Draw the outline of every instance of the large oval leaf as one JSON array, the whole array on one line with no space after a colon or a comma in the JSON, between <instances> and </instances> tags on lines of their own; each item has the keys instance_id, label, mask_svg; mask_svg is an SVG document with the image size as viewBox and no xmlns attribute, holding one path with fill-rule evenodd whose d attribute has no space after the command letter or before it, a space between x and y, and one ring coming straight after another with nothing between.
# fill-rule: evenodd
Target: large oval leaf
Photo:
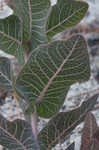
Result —
<instances>
[{"instance_id":1,"label":"large oval leaf","mask_svg":"<svg viewBox=\"0 0 99 150\"><path fill-rule=\"evenodd\" d=\"M48 123L40 132L38 136L39 138L41 150L51 150L51 148L55 146L59 141L64 142L65 139L66 141L66 136L67 138L69 134L70 135L73 130L79 123L83 121L85 116L86 116L87 112L88 112L92 109L93 109L94 106L97 102L98 95L97 94L93 96L86 101L82 103L82 105L80 107L68 112L63 112L59 113L51 119Z\"/></svg>"},{"instance_id":2,"label":"large oval leaf","mask_svg":"<svg viewBox=\"0 0 99 150\"><path fill-rule=\"evenodd\" d=\"M13 55L18 59L21 64L25 63L24 62L24 54L23 49L21 43L21 33L22 35L21 31L21 27L19 19L15 16L13 15L5 19L0 19L0 49L9 54Z\"/></svg>"},{"instance_id":3,"label":"large oval leaf","mask_svg":"<svg viewBox=\"0 0 99 150\"><path fill-rule=\"evenodd\" d=\"M29 51L31 48L32 45L32 50L38 46L38 45L43 43L47 41L46 34L46 27L45 27L46 25L48 14L50 6L50 0L13 0L15 1L11 0L10 0L9 5L14 9L14 13L19 17L22 23L23 28L24 32L23 39L24 37L24 42L27 42L28 40L28 46L30 46L30 47Z\"/></svg>"},{"instance_id":4,"label":"large oval leaf","mask_svg":"<svg viewBox=\"0 0 99 150\"><path fill-rule=\"evenodd\" d=\"M89 61L86 42L85 41L83 37L79 35L75 35L77 36L72 36L70 39L61 41L55 41L47 45L39 47L33 52L28 61L20 73L16 81L16 89L22 96L25 100L31 104L35 104L34 103L38 104L37 109L38 112L40 116L45 117L50 117L56 113L59 109L63 103L65 99L65 97L70 85L76 82L87 80L89 79L90 74Z\"/></svg>"},{"instance_id":5,"label":"large oval leaf","mask_svg":"<svg viewBox=\"0 0 99 150\"><path fill-rule=\"evenodd\" d=\"M47 34L49 39L56 34L63 31L68 27L74 26L75 25L81 21L81 20L84 16L88 8L88 4L84 2L81 2L73 0L58 0L57 4L53 6L53 7L49 16L47 26Z\"/></svg>"},{"instance_id":6,"label":"large oval leaf","mask_svg":"<svg viewBox=\"0 0 99 150\"><path fill-rule=\"evenodd\" d=\"M9 59L4 57L0 57L0 87L2 87L5 91L10 92L14 91L13 90L13 73L11 69L11 63Z\"/></svg>"},{"instance_id":7,"label":"large oval leaf","mask_svg":"<svg viewBox=\"0 0 99 150\"><path fill-rule=\"evenodd\" d=\"M10 122L7 120L1 115L0 116L0 144L6 148L8 148L8 150L38 150L38 148L36 147L38 147L35 141L35 139L33 133L32 134L32 129L31 125L29 125L26 121L17 119L18 120L16 120L12 122Z\"/></svg>"}]
</instances>

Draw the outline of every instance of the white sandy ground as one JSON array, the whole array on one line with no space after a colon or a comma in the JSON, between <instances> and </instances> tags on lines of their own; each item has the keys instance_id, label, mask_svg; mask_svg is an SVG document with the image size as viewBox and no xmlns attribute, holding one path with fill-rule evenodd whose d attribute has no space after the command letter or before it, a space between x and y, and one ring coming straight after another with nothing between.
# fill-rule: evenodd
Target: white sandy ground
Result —
<instances>
[{"instance_id":1,"label":"white sandy ground","mask_svg":"<svg viewBox=\"0 0 99 150\"><path fill-rule=\"evenodd\" d=\"M74 108L76 107L76 103L74 103L78 101L74 100L77 98L73 98L71 101L71 97L82 93L88 91L93 90L97 88L99 88L99 85L95 80L89 80L88 82L80 84L78 83L72 86L71 87L71 88L68 94L67 99L64 104L64 105L68 106L66 108L66 110L72 109L70 108ZM89 8L90 16L86 22L89 23L93 20L98 16L99 16L99 10L98 12L99 6L99 0L86 0L84 1L88 1L88 2L90 6ZM81 134L81 130L83 126L83 123L76 127L76 128L73 132L72 136L71 136L69 141L68 142L76 141L76 145L75 149L78 150L79 150L80 144ZM4 106L0 108L0 110L5 117L9 117L7 116L12 114L14 115L18 115L16 110L12 109L9 109L9 105L11 100L8 98L7 97L7 102ZM13 12L8 6L4 6L4 10L0 9L0 19L7 17L13 13ZM40 130L45 124L48 120L42 119L41 120L38 127L39 129ZM99 125L99 113L97 113L97 111L92 112L94 113L97 119ZM0 50L0 55L4 56L9 57L11 58L12 56L11 55L7 55L1 51ZM98 66L99 69L99 58L97 58L96 63L97 64L94 64L94 68L96 66ZM65 150L66 148L67 143L65 142L66 143L62 144L62 150ZM52 150L60 150L60 145L58 145ZM55 4L57 0L51 0L52 5L54 5ZM18 112L21 113L23 113L19 110ZM94 77L92 76L91 76L91 79ZM1 150L2 150L2 146L0 149ZM83 96L82 101L84 98ZM2 0L0 0L1 3ZM90 66L92 67L93 67L93 66ZM95 91L94 93L96 93ZM13 103L12 105L14 105Z\"/></svg>"}]
</instances>

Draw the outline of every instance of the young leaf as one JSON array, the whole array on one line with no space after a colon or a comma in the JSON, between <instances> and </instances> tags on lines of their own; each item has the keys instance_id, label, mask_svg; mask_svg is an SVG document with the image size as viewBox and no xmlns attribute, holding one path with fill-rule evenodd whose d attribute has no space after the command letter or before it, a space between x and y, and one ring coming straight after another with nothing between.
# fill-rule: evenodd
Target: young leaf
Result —
<instances>
[{"instance_id":1,"label":"young leaf","mask_svg":"<svg viewBox=\"0 0 99 150\"><path fill-rule=\"evenodd\" d=\"M23 42L29 41L27 42L29 46L31 45L32 46L32 50L31 48L31 46L30 48L32 51L35 48L40 44L41 44L47 41L46 37L46 24L50 6L50 0L13 0L15 1L11 0L10 0L9 5L14 9L14 13L20 18L23 28L24 32L24 37L25 41Z\"/></svg>"},{"instance_id":2,"label":"young leaf","mask_svg":"<svg viewBox=\"0 0 99 150\"><path fill-rule=\"evenodd\" d=\"M23 49L21 43L21 27L20 22L18 18L15 16L13 15L5 19L0 19L0 49L1 49L5 52L9 54L14 55L20 62L22 65L24 62L24 56Z\"/></svg>"},{"instance_id":3,"label":"young leaf","mask_svg":"<svg viewBox=\"0 0 99 150\"><path fill-rule=\"evenodd\" d=\"M99 141L99 126L97 130L95 131L97 132L94 132L93 138L97 139L98 143Z\"/></svg>"},{"instance_id":4,"label":"young leaf","mask_svg":"<svg viewBox=\"0 0 99 150\"><path fill-rule=\"evenodd\" d=\"M98 139L92 139L92 140L88 147L87 146L87 150L99 150L99 141L96 140Z\"/></svg>"},{"instance_id":5,"label":"young leaf","mask_svg":"<svg viewBox=\"0 0 99 150\"><path fill-rule=\"evenodd\" d=\"M70 144L66 150L75 150L75 143L71 143L73 144Z\"/></svg>"},{"instance_id":6,"label":"young leaf","mask_svg":"<svg viewBox=\"0 0 99 150\"><path fill-rule=\"evenodd\" d=\"M86 101L82 103L82 105L78 108L68 112L63 112L59 113L51 119L48 123L40 132L38 136L40 143L41 150L51 150L51 148L55 146L58 142L59 138L61 140L59 141L64 141L67 136L70 135L73 130L79 123L83 121L86 114L88 112L92 109L97 102L98 95L97 94L93 96Z\"/></svg>"},{"instance_id":7,"label":"young leaf","mask_svg":"<svg viewBox=\"0 0 99 150\"><path fill-rule=\"evenodd\" d=\"M81 21L85 14L88 8L88 4L84 2L81 2L73 0L58 0L57 4L53 6L53 7L49 16L47 26L47 32L48 38L50 38L56 34L65 30L66 28L71 27L75 25Z\"/></svg>"},{"instance_id":8,"label":"young leaf","mask_svg":"<svg viewBox=\"0 0 99 150\"><path fill-rule=\"evenodd\" d=\"M73 36L67 40L55 41L47 45L42 46L38 47L35 51L33 51L27 63L22 70L19 75L16 81L16 91L21 94L23 98L33 106L34 103L37 104L37 110L39 115L43 117L50 117L56 113L60 108L64 101L68 90L70 85L76 82L84 81L89 79L90 73L89 61L86 42L85 42L84 38L80 35L76 35L74 36Z\"/></svg>"},{"instance_id":9,"label":"young leaf","mask_svg":"<svg viewBox=\"0 0 99 150\"><path fill-rule=\"evenodd\" d=\"M87 150L99 150L99 127L95 129L94 127L94 135L93 133L92 138L87 148Z\"/></svg>"},{"instance_id":10,"label":"young leaf","mask_svg":"<svg viewBox=\"0 0 99 150\"><path fill-rule=\"evenodd\" d=\"M13 91L12 86L13 88L13 73L11 69L11 63L9 59L4 57L0 57L0 87L2 87L5 91L12 92Z\"/></svg>"},{"instance_id":11,"label":"young leaf","mask_svg":"<svg viewBox=\"0 0 99 150\"><path fill-rule=\"evenodd\" d=\"M35 140L34 135L33 135L31 126L25 121L24 120L20 120L18 119L12 122L8 121L1 115L0 116L0 145L4 146L4 147L9 149L10 150L38 150Z\"/></svg>"},{"instance_id":12,"label":"young leaf","mask_svg":"<svg viewBox=\"0 0 99 150\"><path fill-rule=\"evenodd\" d=\"M84 150L87 149L91 142L93 138L94 133L96 132L98 128L95 117L94 116L91 112L89 113L88 113L85 119L85 122L82 134L81 146L80 150Z\"/></svg>"}]
</instances>

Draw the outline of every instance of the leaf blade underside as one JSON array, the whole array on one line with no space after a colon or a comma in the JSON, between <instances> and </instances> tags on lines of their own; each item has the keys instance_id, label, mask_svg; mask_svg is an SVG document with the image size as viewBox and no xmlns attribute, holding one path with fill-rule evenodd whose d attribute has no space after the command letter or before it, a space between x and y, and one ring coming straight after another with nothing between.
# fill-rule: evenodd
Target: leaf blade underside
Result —
<instances>
[{"instance_id":1,"label":"leaf blade underside","mask_svg":"<svg viewBox=\"0 0 99 150\"><path fill-rule=\"evenodd\" d=\"M53 6L50 14L48 18L47 27L47 34L49 39L50 39L55 35L60 32L64 31L66 28L71 27L79 23L82 19L86 13L88 9L88 5L87 3L73 0L58 0L56 5Z\"/></svg>"},{"instance_id":2,"label":"leaf blade underside","mask_svg":"<svg viewBox=\"0 0 99 150\"><path fill-rule=\"evenodd\" d=\"M14 91L13 90L13 74L11 68L11 63L9 59L4 57L0 57L0 87L2 87L5 91L10 92Z\"/></svg>"},{"instance_id":3,"label":"leaf blade underside","mask_svg":"<svg viewBox=\"0 0 99 150\"><path fill-rule=\"evenodd\" d=\"M78 82L88 80L90 73L89 61L86 42L85 42L84 38L80 35L75 35L77 36L73 36L67 40L59 41L55 41L47 45L39 47L33 52L29 59L27 63L22 70L17 78L15 87L17 91L21 94L24 99L32 105L35 103L37 104L37 110L39 115L43 117L50 117L56 113L59 109L63 103L65 99L67 91L68 91L70 85L76 82Z\"/></svg>"},{"instance_id":4,"label":"leaf blade underside","mask_svg":"<svg viewBox=\"0 0 99 150\"><path fill-rule=\"evenodd\" d=\"M75 109L68 112L61 112L59 113L50 120L46 126L42 129L38 135L40 145L41 149L42 150L51 150L52 147L56 147L55 146L59 141L64 142L68 136L69 135L70 135L74 128L83 121L85 116L86 116L87 112L91 111L97 102L98 94L97 94L93 96L84 102L83 102L81 106Z\"/></svg>"},{"instance_id":5,"label":"leaf blade underside","mask_svg":"<svg viewBox=\"0 0 99 150\"><path fill-rule=\"evenodd\" d=\"M92 139L92 140L87 149L88 150L99 150L99 141L96 139Z\"/></svg>"},{"instance_id":6,"label":"leaf blade underside","mask_svg":"<svg viewBox=\"0 0 99 150\"><path fill-rule=\"evenodd\" d=\"M41 0L43 1L39 0L12 0L8 3L9 5L10 6L11 6L14 11L15 15L16 15L20 18L23 28L23 33L24 31L23 35L24 41L23 45L24 43L25 45L26 41L30 49L29 50L29 51L34 49L39 45L43 43L47 42L46 33L46 24L50 6L50 0Z\"/></svg>"},{"instance_id":7,"label":"leaf blade underside","mask_svg":"<svg viewBox=\"0 0 99 150\"><path fill-rule=\"evenodd\" d=\"M83 128L81 141L81 145L80 150L84 150L87 149L92 141L94 133L97 131L98 127L97 122L96 124L96 120L94 116L90 111L85 118L84 128Z\"/></svg>"},{"instance_id":8,"label":"leaf blade underside","mask_svg":"<svg viewBox=\"0 0 99 150\"><path fill-rule=\"evenodd\" d=\"M24 120L20 120L18 119L12 122L11 122L7 120L1 115L0 116L0 144L6 148L8 148L8 150L38 150L35 140L34 135L33 135L31 126L25 121Z\"/></svg>"},{"instance_id":9,"label":"leaf blade underside","mask_svg":"<svg viewBox=\"0 0 99 150\"><path fill-rule=\"evenodd\" d=\"M5 19L0 19L0 49L9 54L13 55L19 60L20 64L23 64L24 62L24 54L23 49L21 43L21 33L22 35L21 30L21 26L19 20L16 16L12 15Z\"/></svg>"}]
</instances>

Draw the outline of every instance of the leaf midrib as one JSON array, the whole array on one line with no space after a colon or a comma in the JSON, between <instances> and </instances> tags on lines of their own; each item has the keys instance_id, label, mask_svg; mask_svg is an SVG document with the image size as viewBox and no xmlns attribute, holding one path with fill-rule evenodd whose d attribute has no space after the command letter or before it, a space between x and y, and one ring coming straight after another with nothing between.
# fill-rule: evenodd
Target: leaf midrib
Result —
<instances>
[{"instance_id":1,"label":"leaf midrib","mask_svg":"<svg viewBox=\"0 0 99 150\"><path fill-rule=\"evenodd\" d=\"M12 86L12 81L7 78L9 77L5 76L1 71L0 74L0 75L4 77L5 79L5 81L6 79L11 86Z\"/></svg>"},{"instance_id":2,"label":"leaf midrib","mask_svg":"<svg viewBox=\"0 0 99 150\"><path fill-rule=\"evenodd\" d=\"M66 58L65 58L63 62L55 73L49 80L45 87L43 89L38 97L35 102L36 105L40 103L44 96L45 96L46 92L52 83L53 81L56 77L61 71L64 66L68 61L68 60L72 54L75 49L77 43L79 39L79 36L78 38L75 42L70 52Z\"/></svg>"},{"instance_id":3,"label":"leaf midrib","mask_svg":"<svg viewBox=\"0 0 99 150\"><path fill-rule=\"evenodd\" d=\"M90 109L88 108L87 108L85 113L84 111L84 113L80 115L79 119L78 119L73 123L71 123L73 124L64 130L63 131L61 134L59 134L60 137L64 136L65 132L66 132L73 127L76 123L82 119L82 116L83 118L88 111ZM47 148L51 148L51 146L59 140L59 139L58 135L55 140L54 140L50 143L50 147L48 144L49 147Z\"/></svg>"},{"instance_id":4,"label":"leaf midrib","mask_svg":"<svg viewBox=\"0 0 99 150\"><path fill-rule=\"evenodd\" d=\"M86 7L83 7L79 9L70 16L65 19L61 22L56 25L50 29L49 30L48 29L46 33L48 34L49 32L53 32L52 31L60 26L69 19L74 15Z\"/></svg>"},{"instance_id":5,"label":"leaf midrib","mask_svg":"<svg viewBox=\"0 0 99 150\"><path fill-rule=\"evenodd\" d=\"M4 32L0 31L0 35L1 34L7 38L8 38L14 41L19 45L21 45L21 41L18 40L9 35L5 34Z\"/></svg>"}]
</instances>

